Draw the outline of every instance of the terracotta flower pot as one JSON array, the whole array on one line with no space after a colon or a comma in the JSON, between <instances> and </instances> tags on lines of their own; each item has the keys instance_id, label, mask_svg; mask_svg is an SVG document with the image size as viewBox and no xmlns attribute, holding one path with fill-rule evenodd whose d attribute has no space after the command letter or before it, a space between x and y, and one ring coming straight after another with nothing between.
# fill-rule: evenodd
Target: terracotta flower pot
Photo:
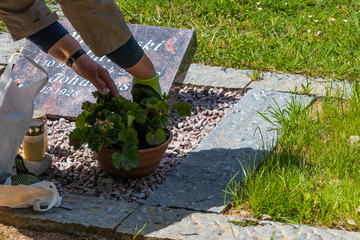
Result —
<instances>
[{"instance_id":1,"label":"terracotta flower pot","mask_svg":"<svg viewBox=\"0 0 360 240\"><path fill-rule=\"evenodd\" d=\"M97 155L98 162L102 170L112 176L115 176L123 178L130 178L141 177L150 174L158 168L160 162L163 157L166 150L173 137L172 132L168 129L169 137L162 145L147 149L139 150L139 159L140 161L137 167L132 169L128 171L121 169L116 169L112 164L112 154L118 150L110 149L101 149Z\"/></svg>"}]
</instances>

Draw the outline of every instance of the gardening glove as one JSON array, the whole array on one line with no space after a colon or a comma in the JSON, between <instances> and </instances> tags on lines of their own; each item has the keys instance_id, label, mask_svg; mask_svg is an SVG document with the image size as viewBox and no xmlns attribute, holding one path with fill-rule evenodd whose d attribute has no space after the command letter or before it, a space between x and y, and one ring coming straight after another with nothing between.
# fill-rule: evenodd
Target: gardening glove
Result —
<instances>
[{"instance_id":1,"label":"gardening glove","mask_svg":"<svg viewBox=\"0 0 360 240\"><path fill-rule=\"evenodd\" d=\"M149 79L145 79L133 78L133 84L131 92L133 99L133 101L140 104L141 100L145 98L155 97L159 99L161 99L162 93L161 95L161 90L159 82L159 74L157 73L154 77Z\"/></svg>"},{"instance_id":2,"label":"gardening glove","mask_svg":"<svg viewBox=\"0 0 360 240\"><path fill-rule=\"evenodd\" d=\"M19 155L18 154L15 158L15 162L17 174L11 177L11 185L15 185L13 186L20 185L30 185L41 181L35 176L31 173L29 172L24 163L23 158Z\"/></svg>"}]
</instances>

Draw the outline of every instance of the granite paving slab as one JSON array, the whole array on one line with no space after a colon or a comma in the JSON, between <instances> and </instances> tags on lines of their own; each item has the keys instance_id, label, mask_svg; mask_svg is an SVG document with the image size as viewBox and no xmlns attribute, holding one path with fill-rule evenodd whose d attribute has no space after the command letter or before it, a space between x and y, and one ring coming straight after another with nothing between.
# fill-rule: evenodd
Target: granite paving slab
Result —
<instances>
[{"instance_id":1,"label":"granite paving slab","mask_svg":"<svg viewBox=\"0 0 360 240\"><path fill-rule=\"evenodd\" d=\"M16 53L21 51L22 47L24 47L26 42L26 40L25 39L17 41L13 41L10 34L7 32L1 32L0 30L0 65L7 65L9 59L12 53Z\"/></svg>"},{"instance_id":2,"label":"granite paving slab","mask_svg":"<svg viewBox=\"0 0 360 240\"><path fill-rule=\"evenodd\" d=\"M116 230L116 234L121 236L125 234L129 235L134 234L134 229L144 229L138 234L147 239L172 239L195 240L206 240L210 239L223 240L247 240L254 239L258 240L262 239L266 240L271 239L341 239L343 240L360 239L360 233L341 230L329 229L303 225L291 224L269 221L261 221L252 226L242 227L237 223L256 219L246 219L238 217L232 217L211 213L198 212L179 208L173 208L150 206L144 205L137 209L133 214L123 221L121 225Z\"/></svg>"},{"instance_id":3,"label":"granite paving slab","mask_svg":"<svg viewBox=\"0 0 360 240\"><path fill-rule=\"evenodd\" d=\"M191 64L184 80L182 83L191 85L213 87L219 87L233 89L259 89L267 91L292 92L295 92L299 94L307 94L303 86L308 89L311 89L310 95L325 97L327 91L330 91L334 95L340 96L346 98L350 95L352 88L351 82L347 81L340 81L320 78L308 77L298 74L287 74L272 72L265 72L261 73L259 80L252 81L251 77L253 74L254 70L239 70L231 68L209 66L198 64ZM174 81L178 82L180 81L176 80Z\"/></svg>"},{"instance_id":4,"label":"granite paving slab","mask_svg":"<svg viewBox=\"0 0 360 240\"><path fill-rule=\"evenodd\" d=\"M207 66L199 64L191 64L189 68L183 83L184 84L203 86L242 89L248 85L251 80L251 76L253 72L252 70L238 70L230 68L210 66Z\"/></svg>"},{"instance_id":5,"label":"granite paving slab","mask_svg":"<svg viewBox=\"0 0 360 240\"><path fill-rule=\"evenodd\" d=\"M246 170L252 171L252 169L258 165L259 161L274 144L276 140L275 132L268 132L272 125L259 116L258 112L266 112L276 102L282 110L291 99L293 95L289 93L284 93L252 89L243 97L223 119L218 125L200 144L197 148L190 153L186 159L165 181L145 202L146 205L169 207L175 207L202 211L219 213L230 199L224 200L224 191L232 176L237 175L237 179L243 178ZM310 103L313 98L308 96L298 96L298 101L303 101L306 105Z\"/></svg>"},{"instance_id":6,"label":"granite paving slab","mask_svg":"<svg viewBox=\"0 0 360 240\"><path fill-rule=\"evenodd\" d=\"M297 239L301 240L305 239L318 240L355 240L360 239L360 233L341 230L329 229L304 225L291 224L287 224L278 222L268 221L261 221L254 225L246 227L240 227L239 225L231 224L234 235L233 240L256 240L283 239ZM243 219L234 217L229 217L229 221L238 221Z\"/></svg>"},{"instance_id":7,"label":"granite paving slab","mask_svg":"<svg viewBox=\"0 0 360 240\"><path fill-rule=\"evenodd\" d=\"M339 94L343 94L346 99L350 94L352 87L352 83L345 81L339 81L327 79L308 77L298 74L286 74L267 72L263 72L260 76L260 80L252 81L248 86L248 88L260 89L269 91L296 92L300 94L306 94L306 89L311 89L310 94L318 96L325 96L327 91L329 91L334 95ZM304 90L303 85L305 88Z\"/></svg>"},{"instance_id":8,"label":"granite paving slab","mask_svg":"<svg viewBox=\"0 0 360 240\"><path fill-rule=\"evenodd\" d=\"M122 223L117 229L117 233L123 233L132 234L134 233L130 230L136 227L141 228L145 226L143 230L140 234L147 239L194 239L198 240L219 239L234 239L232 233L231 224L226 216L216 214L202 213L184 209L168 208L164 208L144 205Z\"/></svg>"},{"instance_id":9,"label":"granite paving slab","mask_svg":"<svg viewBox=\"0 0 360 240\"><path fill-rule=\"evenodd\" d=\"M136 209L139 205L135 203L131 203L107 200L99 197L92 197L77 195L72 195L70 194L63 197L62 205L73 207L71 211L55 207L45 212L36 212L30 208L20 209L0 208L0 222L4 224L11 225L21 228L25 228L37 230L60 232L79 235L90 235L94 234L108 237L112 237L113 229L124 219Z\"/></svg>"}]
</instances>

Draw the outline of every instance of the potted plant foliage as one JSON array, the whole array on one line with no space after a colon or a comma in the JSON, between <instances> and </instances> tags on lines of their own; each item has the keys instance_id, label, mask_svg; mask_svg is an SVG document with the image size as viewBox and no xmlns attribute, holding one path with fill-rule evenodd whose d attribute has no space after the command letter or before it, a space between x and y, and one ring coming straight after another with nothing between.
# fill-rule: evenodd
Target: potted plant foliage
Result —
<instances>
[{"instance_id":1,"label":"potted plant foliage","mask_svg":"<svg viewBox=\"0 0 360 240\"><path fill-rule=\"evenodd\" d=\"M191 113L191 106L186 103L178 102L171 106L166 102L167 98L165 95L162 99L152 98L147 98L142 100L140 104L131 101L121 96L117 97L113 97L110 93L104 95L97 91L92 94L96 99L95 103L87 101L82 104L82 113L77 116L76 123L76 127L70 134L70 143L75 150L80 148L84 143L88 143L88 147L92 150L97 153L97 157L100 167L110 175L122 177L137 177L146 175L156 170L172 138L172 134L168 127L170 115L170 106L176 111L178 116L189 116Z\"/></svg>"}]
</instances>

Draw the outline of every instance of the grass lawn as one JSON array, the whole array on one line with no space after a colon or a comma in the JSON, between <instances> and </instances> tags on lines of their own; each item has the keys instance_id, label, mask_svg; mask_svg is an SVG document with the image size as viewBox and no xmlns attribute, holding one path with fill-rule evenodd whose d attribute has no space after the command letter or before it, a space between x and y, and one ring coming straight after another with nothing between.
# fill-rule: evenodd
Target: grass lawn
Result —
<instances>
[{"instance_id":1,"label":"grass lawn","mask_svg":"<svg viewBox=\"0 0 360 240\"><path fill-rule=\"evenodd\" d=\"M197 34L199 46L193 62L202 64L240 69L251 69L263 71L274 71L292 73L300 73L312 76L330 77L340 79L359 79L359 60L360 52L359 19L360 3L355 1L321 0L230 0L182 0L170 1L166 0L130 1L115 0L118 4L128 22L132 23L159 26L194 29ZM47 2L53 4L55 0L47 0ZM2 31L5 27L1 21Z\"/></svg>"},{"instance_id":2,"label":"grass lawn","mask_svg":"<svg viewBox=\"0 0 360 240\"><path fill-rule=\"evenodd\" d=\"M340 79L350 79L359 78L359 60L360 52L359 19L360 3L355 1L319 0L285 0L281 1L263 0L209 0L145 1L134 0L136 1L117 1L127 20L132 23L194 29L197 34L199 45L195 58L196 63L240 69L253 69L305 74L313 76L330 77Z\"/></svg>"}]
</instances>

